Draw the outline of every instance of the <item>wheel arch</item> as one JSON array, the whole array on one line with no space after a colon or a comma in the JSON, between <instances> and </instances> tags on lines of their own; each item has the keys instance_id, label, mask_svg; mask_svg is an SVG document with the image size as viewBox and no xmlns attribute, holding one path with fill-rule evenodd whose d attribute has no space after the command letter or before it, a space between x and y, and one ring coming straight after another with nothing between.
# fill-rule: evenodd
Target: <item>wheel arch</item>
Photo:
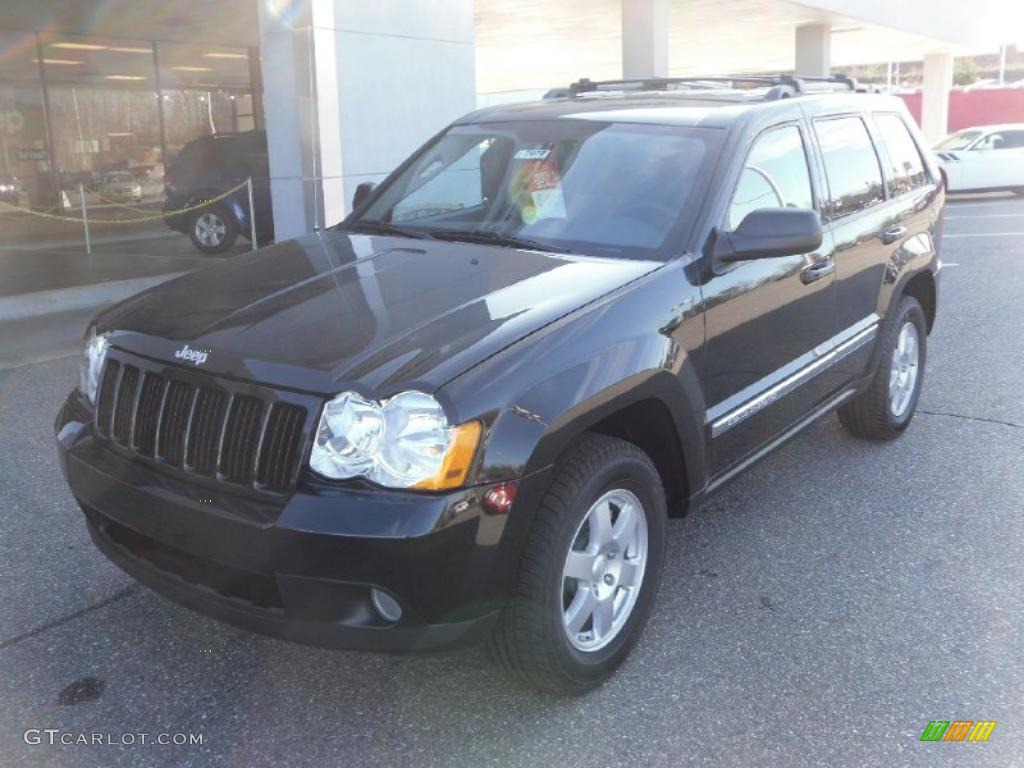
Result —
<instances>
[{"instance_id":1,"label":"wheel arch","mask_svg":"<svg viewBox=\"0 0 1024 768\"><path fill-rule=\"evenodd\" d=\"M690 498L687 461L672 415L664 401L655 397L649 397L624 406L590 427L587 431L622 439L635 445L646 453L652 460L661 478L670 517L683 517L688 510Z\"/></svg>"},{"instance_id":2,"label":"wheel arch","mask_svg":"<svg viewBox=\"0 0 1024 768\"><path fill-rule=\"evenodd\" d=\"M935 278L930 270L924 269L911 276L904 284L901 290L897 294L894 300L898 301L901 296L908 295L918 300L924 310L927 330L930 334L934 325L937 309L937 290Z\"/></svg>"},{"instance_id":3,"label":"wheel arch","mask_svg":"<svg viewBox=\"0 0 1024 768\"><path fill-rule=\"evenodd\" d=\"M232 215L235 224L241 231L246 223L245 211L232 194L225 198L190 212L187 221L191 222L208 208L218 208ZM192 194L184 208L191 209L217 197L224 193L210 190Z\"/></svg>"}]
</instances>

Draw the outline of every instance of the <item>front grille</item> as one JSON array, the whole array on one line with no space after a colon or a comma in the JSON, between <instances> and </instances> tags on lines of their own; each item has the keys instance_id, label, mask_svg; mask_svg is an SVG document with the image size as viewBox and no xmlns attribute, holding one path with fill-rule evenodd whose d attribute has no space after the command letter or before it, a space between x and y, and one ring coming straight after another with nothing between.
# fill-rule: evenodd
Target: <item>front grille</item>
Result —
<instances>
[{"instance_id":1,"label":"front grille","mask_svg":"<svg viewBox=\"0 0 1024 768\"><path fill-rule=\"evenodd\" d=\"M161 372L146 370L123 360L107 359L97 400L96 432L116 445L175 468L228 483L272 491L285 491L294 483L302 453L304 433L308 412L304 406L279 400L269 393L265 398L231 391L211 381L199 383L170 377Z\"/></svg>"}]
</instances>

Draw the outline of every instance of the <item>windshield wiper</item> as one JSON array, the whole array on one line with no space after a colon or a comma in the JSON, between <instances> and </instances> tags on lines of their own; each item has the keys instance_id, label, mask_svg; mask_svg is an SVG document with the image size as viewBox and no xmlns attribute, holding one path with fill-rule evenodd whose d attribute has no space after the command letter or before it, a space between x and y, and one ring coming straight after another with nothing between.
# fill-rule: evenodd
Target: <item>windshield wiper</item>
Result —
<instances>
[{"instance_id":1,"label":"windshield wiper","mask_svg":"<svg viewBox=\"0 0 1024 768\"><path fill-rule=\"evenodd\" d=\"M505 247L525 249L549 252L568 253L568 249L562 248L538 241L489 230L470 230L444 229L442 230L431 230L430 235L434 238L443 240L458 241L495 245L501 247Z\"/></svg>"},{"instance_id":2,"label":"windshield wiper","mask_svg":"<svg viewBox=\"0 0 1024 768\"><path fill-rule=\"evenodd\" d=\"M352 231L401 236L418 239L432 239L432 235L426 231L405 227L381 220L371 219L358 219L347 224L344 228Z\"/></svg>"}]
</instances>

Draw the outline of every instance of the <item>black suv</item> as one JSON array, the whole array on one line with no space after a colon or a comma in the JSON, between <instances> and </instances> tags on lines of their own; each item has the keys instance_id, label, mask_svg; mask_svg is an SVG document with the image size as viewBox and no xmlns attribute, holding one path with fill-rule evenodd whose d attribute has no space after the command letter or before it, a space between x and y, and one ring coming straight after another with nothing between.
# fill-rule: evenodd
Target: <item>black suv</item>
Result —
<instances>
[{"instance_id":1,"label":"black suv","mask_svg":"<svg viewBox=\"0 0 1024 768\"><path fill-rule=\"evenodd\" d=\"M195 247L204 253L219 254L231 248L239 234L251 240L252 228L249 216L248 187L242 186L226 196L222 196L251 177L257 239L259 244L271 241L274 234L269 179L268 152L265 131L205 135L185 145L170 165L165 176L164 220L169 227L189 235ZM208 200L217 200L206 206L201 204Z\"/></svg>"},{"instance_id":2,"label":"black suv","mask_svg":"<svg viewBox=\"0 0 1024 768\"><path fill-rule=\"evenodd\" d=\"M714 80L578 83L563 97L471 113L434 138L376 189L360 188L357 209L340 225L225 262L155 288L100 314L87 336L81 383L62 408L55 427L64 471L98 548L138 580L179 602L247 628L302 642L379 651L437 649L487 638L495 658L512 672L545 689L576 694L601 683L632 649L652 611L665 559L666 524L819 417L837 408L845 429L858 437L890 441L909 425L921 390L928 332L934 325L943 193L938 174L900 100L853 91L847 84L772 78L722 83Z\"/></svg>"}]
</instances>

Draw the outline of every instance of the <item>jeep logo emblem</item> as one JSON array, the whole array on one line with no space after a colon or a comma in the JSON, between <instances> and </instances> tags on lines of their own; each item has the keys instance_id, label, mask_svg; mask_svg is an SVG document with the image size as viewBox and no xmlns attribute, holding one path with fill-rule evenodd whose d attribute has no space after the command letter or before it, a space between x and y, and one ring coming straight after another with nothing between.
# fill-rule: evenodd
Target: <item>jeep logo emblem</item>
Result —
<instances>
[{"instance_id":1,"label":"jeep logo emblem","mask_svg":"<svg viewBox=\"0 0 1024 768\"><path fill-rule=\"evenodd\" d=\"M190 349L187 343L181 349L175 352L174 357L184 361L190 361L197 367L203 365L208 358L208 354L210 350L200 350Z\"/></svg>"}]
</instances>

